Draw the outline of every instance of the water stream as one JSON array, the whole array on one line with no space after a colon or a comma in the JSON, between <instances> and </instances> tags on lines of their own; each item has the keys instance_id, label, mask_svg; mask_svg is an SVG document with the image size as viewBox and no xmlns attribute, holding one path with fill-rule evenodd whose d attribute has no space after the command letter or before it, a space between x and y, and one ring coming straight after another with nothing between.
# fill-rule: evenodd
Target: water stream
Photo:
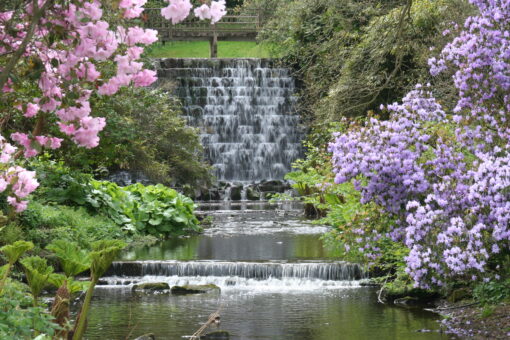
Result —
<instances>
[{"instance_id":1,"label":"water stream","mask_svg":"<svg viewBox=\"0 0 510 340\"><path fill-rule=\"evenodd\" d=\"M300 143L303 134L299 126L299 116L295 114L295 84L289 71L266 59L164 59L159 62L158 74L161 79L168 78L177 84L177 93L183 100L186 116L190 124L199 128L207 156L219 181L219 187L196 196L203 200L218 200L199 205L203 213L213 216L213 223L203 234L163 241L158 244L128 250L112 266L97 288L94 296L86 339L124 339L147 333L154 333L157 339L181 339L189 337L207 320L209 315L221 307L221 328L231 333L231 340L293 340L368 339L373 340L444 339L448 338L438 332L437 316L419 309L404 309L378 304L375 289L361 286L360 279L368 276L361 265L345 262L333 252L325 248L320 238L329 228L312 224L301 218L301 207L289 203L273 205L261 201L273 192L283 192L287 187L280 181L291 168L291 163L302 154ZM148 295L131 292L132 285L146 282L166 282L169 286L192 284L215 284L222 292L191 295L156 294Z\"/></svg>"},{"instance_id":2,"label":"water stream","mask_svg":"<svg viewBox=\"0 0 510 340\"><path fill-rule=\"evenodd\" d=\"M417 309L405 309L378 304L375 289L360 286L359 279L366 276L362 266L341 261L333 252L325 248L320 238L326 228L301 219L299 207L245 202L237 204L218 202L202 205L202 209L214 217L213 225L201 235L165 241L156 246L135 248L124 252L121 260L116 262L98 288L95 296L86 339L124 339L134 328L133 335L153 332L157 339L185 339L204 323L210 314L222 306L220 328L231 332L231 339L248 340L292 339L297 340L355 339L448 339L437 331L438 325L436 315ZM171 294L141 295L130 292L134 283L151 282L167 282L170 286L190 284L217 284L221 289L221 293L176 296Z\"/></svg>"}]
</instances>

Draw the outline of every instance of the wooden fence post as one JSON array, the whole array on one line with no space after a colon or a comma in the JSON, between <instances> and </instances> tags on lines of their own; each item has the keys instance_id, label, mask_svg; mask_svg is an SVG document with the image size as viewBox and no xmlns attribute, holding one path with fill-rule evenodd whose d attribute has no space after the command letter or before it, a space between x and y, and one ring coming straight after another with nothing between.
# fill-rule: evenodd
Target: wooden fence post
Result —
<instances>
[{"instance_id":1,"label":"wooden fence post","mask_svg":"<svg viewBox=\"0 0 510 340\"><path fill-rule=\"evenodd\" d=\"M212 27L212 31L213 35L210 39L210 57L213 58L217 58L217 45L218 39L215 25L211 25Z\"/></svg>"}]
</instances>

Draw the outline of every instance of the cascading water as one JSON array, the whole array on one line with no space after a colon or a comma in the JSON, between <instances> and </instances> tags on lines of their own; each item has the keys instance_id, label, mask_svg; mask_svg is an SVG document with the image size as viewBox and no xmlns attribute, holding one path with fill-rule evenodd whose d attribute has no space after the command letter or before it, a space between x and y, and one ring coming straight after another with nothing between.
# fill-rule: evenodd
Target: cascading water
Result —
<instances>
[{"instance_id":1,"label":"cascading water","mask_svg":"<svg viewBox=\"0 0 510 340\"><path fill-rule=\"evenodd\" d=\"M107 286L130 285L142 282L166 282L170 286L188 284L214 284L223 289L242 289L247 288L253 290L261 289L265 291L272 289L315 290L319 287L337 288L342 287L355 287L359 285L359 280L367 276L360 265L338 261L326 262L315 262L311 261L294 263L280 262L236 262L214 261L125 261L127 262L114 262L106 277L100 283Z\"/></svg>"},{"instance_id":2,"label":"cascading water","mask_svg":"<svg viewBox=\"0 0 510 340\"><path fill-rule=\"evenodd\" d=\"M233 276L263 280L271 278L285 279L288 278L314 278L324 280L358 280L364 277L364 272L360 265L356 264L337 261L328 263L314 262L287 263L281 262L265 262L261 263L245 262L201 261L135 261L131 262L114 262L108 273L117 276L195 276Z\"/></svg>"},{"instance_id":3,"label":"cascading water","mask_svg":"<svg viewBox=\"0 0 510 340\"><path fill-rule=\"evenodd\" d=\"M222 181L250 182L266 180L283 179L284 175L291 170L291 163L301 155L301 143L302 133L299 123L299 116L295 113L296 95L296 85L288 69L278 67L271 59L165 59L160 62L159 78L168 78L177 82L177 94L183 99L186 115L191 125L200 128L202 141L206 151L206 157L214 168L216 178Z\"/></svg>"},{"instance_id":4,"label":"cascading water","mask_svg":"<svg viewBox=\"0 0 510 340\"><path fill-rule=\"evenodd\" d=\"M399 317L393 308L390 313L382 313L373 288L361 287L360 280L368 276L360 264L341 262L334 250L328 250L319 237L330 229L301 220L302 206L285 203L271 204L251 201L266 199L267 193L282 192L286 185L279 180L290 170L290 163L300 156L300 139L299 118L294 113L294 83L287 70L278 67L270 60L259 59L215 60L191 59L165 59L160 62L159 77L177 80L179 95L183 98L189 121L200 129L207 157L214 166L221 190L213 188L208 189L211 202L199 204L202 212L212 217L212 224L200 235L169 239L159 244L126 251L120 261L114 263L95 291L102 296L93 302L96 307L92 312L87 333L87 339L128 338L132 333L126 325L133 321L140 333L154 333L157 338L174 339L189 337L211 312L221 308L221 325L237 339L252 340L316 340L337 339L340 333L345 339L395 339L395 334L408 339L417 339L416 327L410 324L408 315ZM216 285L221 289L209 294L191 295L172 295L171 290L147 295L131 291L134 285L147 282L166 283L168 287L192 285ZM418 328L430 328L427 317L416 323ZM398 319L405 320L398 331L395 326Z\"/></svg>"}]
</instances>

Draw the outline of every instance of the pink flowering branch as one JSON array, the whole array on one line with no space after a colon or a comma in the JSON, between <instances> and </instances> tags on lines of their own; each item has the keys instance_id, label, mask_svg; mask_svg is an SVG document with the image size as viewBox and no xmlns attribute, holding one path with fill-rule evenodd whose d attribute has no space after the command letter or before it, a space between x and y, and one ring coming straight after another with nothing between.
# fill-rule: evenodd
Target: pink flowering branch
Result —
<instances>
[{"instance_id":1,"label":"pink flowering branch","mask_svg":"<svg viewBox=\"0 0 510 340\"><path fill-rule=\"evenodd\" d=\"M0 69L0 94L3 103L9 103L27 118L34 118L38 121L30 134L20 131L11 134L10 139L20 145L19 150L0 135L0 192L8 192L8 202L18 213L27 207L27 197L38 185L34 172L28 172L17 165L20 157L29 158L37 155L42 148L55 149L59 148L64 139L54 136L42 135L45 122L50 115L55 115L60 132L79 146L93 148L99 144L99 134L107 124L105 118L91 116L91 95L111 96L126 86L143 87L153 84L156 80L156 71L144 69L140 59L145 47L157 41L157 31L134 26L130 27L110 27L110 23L103 19L102 1L98 0L71 0L63 4L53 0L33 0L27 3L21 2L15 11L0 12L0 58L6 60L4 67ZM29 68L37 78L38 95L28 101L14 95L18 86L16 73ZM185 19L193 8L189 0L167 0L170 4L161 13L175 24ZM146 0L122 0L116 5L125 20L137 18L142 14ZM225 14L225 1L211 1L210 9L200 17L215 22ZM116 68L116 74L108 78L101 68L106 62L113 63ZM9 115L5 115L0 122L4 126Z\"/></svg>"},{"instance_id":2,"label":"pink flowering branch","mask_svg":"<svg viewBox=\"0 0 510 340\"><path fill-rule=\"evenodd\" d=\"M45 12L52 3L52 0L47 0L40 9L38 6L38 0L33 0L32 3L34 10L26 35L21 44L15 51L7 64L0 74L0 90L4 87L9 78L9 76L21 57L25 52L28 45L32 39L41 18Z\"/></svg>"}]
</instances>

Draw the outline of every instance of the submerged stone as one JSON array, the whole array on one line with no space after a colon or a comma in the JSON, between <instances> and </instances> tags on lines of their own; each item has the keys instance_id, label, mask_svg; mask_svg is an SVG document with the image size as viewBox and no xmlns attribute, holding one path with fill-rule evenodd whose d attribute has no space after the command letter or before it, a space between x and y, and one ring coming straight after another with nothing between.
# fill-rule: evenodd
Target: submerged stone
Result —
<instances>
[{"instance_id":1,"label":"submerged stone","mask_svg":"<svg viewBox=\"0 0 510 340\"><path fill-rule=\"evenodd\" d=\"M170 288L168 284L164 282L157 282L153 283L145 283L133 285L132 290L132 291L151 292L159 292L167 290L171 289Z\"/></svg>"},{"instance_id":2,"label":"submerged stone","mask_svg":"<svg viewBox=\"0 0 510 340\"><path fill-rule=\"evenodd\" d=\"M171 289L171 293L175 295L197 294L210 293L220 293L221 289L217 286L213 284L209 284L207 285L193 285L177 286L173 286Z\"/></svg>"}]
</instances>

